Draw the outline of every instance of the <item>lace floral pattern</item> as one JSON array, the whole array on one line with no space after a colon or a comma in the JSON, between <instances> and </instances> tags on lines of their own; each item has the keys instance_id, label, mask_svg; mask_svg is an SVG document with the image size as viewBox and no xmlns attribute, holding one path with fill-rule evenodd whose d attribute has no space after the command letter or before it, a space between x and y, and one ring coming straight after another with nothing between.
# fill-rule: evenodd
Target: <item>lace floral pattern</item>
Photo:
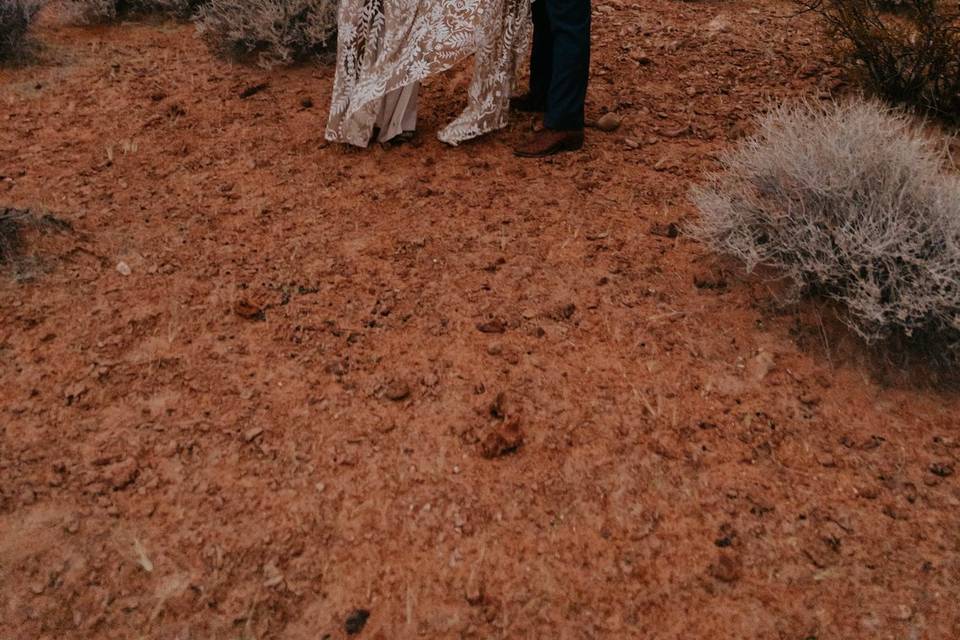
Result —
<instances>
[{"instance_id":1,"label":"lace floral pattern","mask_svg":"<svg viewBox=\"0 0 960 640\"><path fill-rule=\"evenodd\" d=\"M470 55L474 55L474 71L468 94L468 108L437 135L441 140L452 145L505 126L517 71L526 51L531 31L530 0L341 0L339 9L337 68L326 135L327 139L366 147L371 137L381 99L391 91L447 70Z\"/></svg>"}]
</instances>

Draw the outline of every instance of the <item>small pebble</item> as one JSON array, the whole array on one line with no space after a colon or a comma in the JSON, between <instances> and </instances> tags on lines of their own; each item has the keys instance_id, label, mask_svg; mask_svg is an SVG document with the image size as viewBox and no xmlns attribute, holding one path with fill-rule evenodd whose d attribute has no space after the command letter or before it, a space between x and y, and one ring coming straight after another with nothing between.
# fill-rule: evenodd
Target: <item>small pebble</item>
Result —
<instances>
[{"instance_id":1,"label":"small pebble","mask_svg":"<svg viewBox=\"0 0 960 640\"><path fill-rule=\"evenodd\" d=\"M600 118L597 122L596 125L601 131L610 132L617 130L620 126L622 121L618 115L614 113L607 113Z\"/></svg>"},{"instance_id":2,"label":"small pebble","mask_svg":"<svg viewBox=\"0 0 960 640\"><path fill-rule=\"evenodd\" d=\"M365 609L356 609L347 616L344 627L347 634L350 635L355 635L361 632L370 616L370 612Z\"/></svg>"},{"instance_id":3,"label":"small pebble","mask_svg":"<svg viewBox=\"0 0 960 640\"><path fill-rule=\"evenodd\" d=\"M389 383L385 389L384 394L387 399L398 402L410 397L410 390L409 385L402 381L397 380Z\"/></svg>"}]
</instances>

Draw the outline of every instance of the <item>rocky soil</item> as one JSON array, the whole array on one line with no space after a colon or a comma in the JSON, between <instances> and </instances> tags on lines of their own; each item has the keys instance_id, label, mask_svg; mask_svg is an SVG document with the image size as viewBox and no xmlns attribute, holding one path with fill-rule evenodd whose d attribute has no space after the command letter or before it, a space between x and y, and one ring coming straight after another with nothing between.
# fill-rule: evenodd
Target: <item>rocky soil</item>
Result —
<instances>
[{"instance_id":1,"label":"rocky soil","mask_svg":"<svg viewBox=\"0 0 960 640\"><path fill-rule=\"evenodd\" d=\"M211 58L188 25L149 22L80 28L48 16L38 33L45 47L37 66L0 70L0 205L51 213L59 223L26 225L25 254L2 266L0 291L0 638L37 638L476 638L947 639L960 634L960 465L957 394L886 371L823 307L778 307L771 286L741 278L681 232L693 213L686 191L749 126L750 115L785 98L838 96L850 90L810 16L788 18L788 4L738 0L709 2L601 0L595 3L595 58L589 117L616 116L610 131L590 130L584 153L520 162L510 152L536 122L517 116L508 130L451 150L432 135L462 106L469 69L459 69L425 87L421 134L412 144L359 151L326 144L322 137L332 69L321 64L265 71Z\"/></svg>"}]
</instances>

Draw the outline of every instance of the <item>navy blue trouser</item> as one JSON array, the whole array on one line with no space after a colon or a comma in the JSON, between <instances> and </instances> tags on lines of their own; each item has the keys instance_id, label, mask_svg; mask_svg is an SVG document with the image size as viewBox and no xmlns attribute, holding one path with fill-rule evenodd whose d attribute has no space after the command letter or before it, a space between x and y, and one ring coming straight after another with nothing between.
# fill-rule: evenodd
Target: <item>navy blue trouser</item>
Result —
<instances>
[{"instance_id":1,"label":"navy blue trouser","mask_svg":"<svg viewBox=\"0 0 960 640\"><path fill-rule=\"evenodd\" d=\"M581 130L584 125L584 107L589 76L590 50L591 0L533 0L534 35L531 56L531 73L530 94L534 100L545 105L546 111L544 123L546 127L557 130Z\"/></svg>"}]
</instances>

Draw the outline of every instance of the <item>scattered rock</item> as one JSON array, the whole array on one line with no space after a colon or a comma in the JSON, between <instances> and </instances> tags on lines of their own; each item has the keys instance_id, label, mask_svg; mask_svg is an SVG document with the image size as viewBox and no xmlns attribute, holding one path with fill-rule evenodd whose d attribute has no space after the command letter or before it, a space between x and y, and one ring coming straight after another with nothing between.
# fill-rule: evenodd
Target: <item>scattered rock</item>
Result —
<instances>
[{"instance_id":1,"label":"scattered rock","mask_svg":"<svg viewBox=\"0 0 960 640\"><path fill-rule=\"evenodd\" d=\"M81 382L76 383L68 386L64 389L64 397L67 405L71 405L80 400L83 395L87 393L88 389L87 385Z\"/></svg>"},{"instance_id":2,"label":"scattered rock","mask_svg":"<svg viewBox=\"0 0 960 640\"><path fill-rule=\"evenodd\" d=\"M751 359L747 365L747 375L753 380L759 382L765 379L770 372L775 368L775 360L772 354L761 350L758 354Z\"/></svg>"},{"instance_id":3,"label":"scattered rock","mask_svg":"<svg viewBox=\"0 0 960 640\"><path fill-rule=\"evenodd\" d=\"M514 418L498 425L496 429L487 435L481 443L481 454L484 458L493 459L513 453L523 444L524 438L518 419Z\"/></svg>"},{"instance_id":4,"label":"scattered rock","mask_svg":"<svg viewBox=\"0 0 960 640\"><path fill-rule=\"evenodd\" d=\"M63 528L65 532L71 534L75 534L79 531L80 525L80 519L76 516L71 516L63 523Z\"/></svg>"},{"instance_id":5,"label":"scattered rock","mask_svg":"<svg viewBox=\"0 0 960 640\"><path fill-rule=\"evenodd\" d=\"M602 131L607 132L612 132L616 130L621 126L622 120L617 114L611 112L607 113L597 120L596 127Z\"/></svg>"},{"instance_id":6,"label":"scattered rock","mask_svg":"<svg viewBox=\"0 0 960 640\"><path fill-rule=\"evenodd\" d=\"M129 265L124 261L119 261L116 266L116 271L123 276L127 276L131 275L132 271Z\"/></svg>"},{"instance_id":7,"label":"scattered rock","mask_svg":"<svg viewBox=\"0 0 960 640\"><path fill-rule=\"evenodd\" d=\"M252 442L258 438L262 435L264 431L262 427L253 427L244 432L243 437L244 441L248 443Z\"/></svg>"},{"instance_id":8,"label":"scattered rock","mask_svg":"<svg viewBox=\"0 0 960 640\"><path fill-rule=\"evenodd\" d=\"M662 223L655 223L651 226L650 231L651 235L669 238L672 239L677 238L680 234L680 226L675 222L671 222L666 224Z\"/></svg>"},{"instance_id":9,"label":"scattered rock","mask_svg":"<svg viewBox=\"0 0 960 640\"><path fill-rule=\"evenodd\" d=\"M506 324L501 320L496 318L489 321L479 323L475 326L481 333L500 334L506 332Z\"/></svg>"},{"instance_id":10,"label":"scattered rock","mask_svg":"<svg viewBox=\"0 0 960 640\"><path fill-rule=\"evenodd\" d=\"M239 95L240 99L246 99L251 97L265 90L269 87L269 83L264 82L254 85L248 87L241 91Z\"/></svg>"},{"instance_id":11,"label":"scattered rock","mask_svg":"<svg viewBox=\"0 0 960 640\"><path fill-rule=\"evenodd\" d=\"M658 172L672 171L679 169L682 165L680 159L672 155L663 156L654 164L653 169Z\"/></svg>"},{"instance_id":12,"label":"scattered rock","mask_svg":"<svg viewBox=\"0 0 960 640\"><path fill-rule=\"evenodd\" d=\"M152 573L154 569L154 565L150 559L143 544L138 538L134 538L133 543L134 554L136 558L137 563L142 569L148 573Z\"/></svg>"},{"instance_id":13,"label":"scattered rock","mask_svg":"<svg viewBox=\"0 0 960 640\"><path fill-rule=\"evenodd\" d=\"M552 318L558 321L570 320L576 312L577 308L574 303L566 303L556 308L551 314Z\"/></svg>"},{"instance_id":14,"label":"scattered rock","mask_svg":"<svg viewBox=\"0 0 960 640\"><path fill-rule=\"evenodd\" d=\"M809 62L801 67L798 71L798 75L803 78L809 78L818 75L822 72L822 67L815 62Z\"/></svg>"},{"instance_id":15,"label":"scattered rock","mask_svg":"<svg viewBox=\"0 0 960 640\"><path fill-rule=\"evenodd\" d=\"M727 282L722 272L711 270L706 270L699 273L695 274L693 279L695 287L699 289L714 290L721 290L727 288Z\"/></svg>"},{"instance_id":16,"label":"scattered rock","mask_svg":"<svg viewBox=\"0 0 960 640\"><path fill-rule=\"evenodd\" d=\"M277 566L272 562L267 562L263 569L264 577L263 587L269 588L281 585L284 581L284 576Z\"/></svg>"},{"instance_id":17,"label":"scattered rock","mask_svg":"<svg viewBox=\"0 0 960 640\"><path fill-rule=\"evenodd\" d=\"M465 589L465 597L468 603L473 606L476 606L482 603L484 599L484 592L483 583L477 571L472 571L468 579Z\"/></svg>"},{"instance_id":18,"label":"scattered rock","mask_svg":"<svg viewBox=\"0 0 960 640\"><path fill-rule=\"evenodd\" d=\"M660 131L661 135L667 138L678 138L685 135L692 133L692 128L689 124L681 127L673 129Z\"/></svg>"},{"instance_id":19,"label":"scattered rock","mask_svg":"<svg viewBox=\"0 0 960 640\"><path fill-rule=\"evenodd\" d=\"M411 392L409 385L405 382L401 380L392 380L384 389L384 396L389 400L397 402L405 400L410 396Z\"/></svg>"},{"instance_id":20,"label":"scattered rock","mask_svg":"<svg viewBox=\"0 0 960 640\"><path fill-rule=\"evenodd\" d=\"M729 19L726 15L722 13L718 15L706 25L707 31L715 35L721 33L726 33L730 31L732 27Z\"/></svg>"},{"instance_id":21,"label":"scattered rock","mask_svg":"<svg viewBox=\"0 0 960 640\"><path fill-rule=\"evenodd\" d=\"M833 468L837 466L837 462L833 455L829 453L823 452L818 452L815 456L817 461L821 466L829 468Z\"/></svg>"},{"instance_id":22,"label":"scattered rock","mask_svg":"<svg viewBox=\"0 0 960 640\"><path fill-rule=\"evenodd\" d=\"M945 478L953 475L954 471L953 467L949 464L945 463L932 463L929 468L930 472L938 477Z\"/></svg>"},{"instance_id":23,"label":"scattered rock","mask_svg":"<svg viewBox=\"0 0 960 640\"><path fill-rule=\"evenodd\" d=\"M503 392L499 392L489 407L489 413L492 418L499 420L504 420L506 417L506 394Z\"/></svg>"},{"instance_id":24,"label":"scattered rock","mask_svg":"<svg viewBox=\"0 0 960 640\"><path fill-rule=\"evenodd\" d=\"M894 612L894 617L899 620L904 621L910 620L913 616L913 611L908 605L902 604L897 606Z\"/></svg>"},{"instance_id":25,"label":"scattered rock","mask_svg":"<svg viewBox=\"0 0 960 640\"><path fill-rule=\"evenodd\" d=\"M265 310L256 305L251 303L245 299L240 299L234 306L234 312L242 318L254 321L265 321Z\"/></svg>"},{"instance_id":26,"label":"scattered rock","mask_svg":"<svg viewBox=\"0 0 960 640\"><path fill-rule=\"evenodd\" d=\"M349 635L355 635L361 632L366 624L371 614L369 610L363 609L356 609L347 616L344 626L345 631Z\"/></svg>"}]
</instances>

